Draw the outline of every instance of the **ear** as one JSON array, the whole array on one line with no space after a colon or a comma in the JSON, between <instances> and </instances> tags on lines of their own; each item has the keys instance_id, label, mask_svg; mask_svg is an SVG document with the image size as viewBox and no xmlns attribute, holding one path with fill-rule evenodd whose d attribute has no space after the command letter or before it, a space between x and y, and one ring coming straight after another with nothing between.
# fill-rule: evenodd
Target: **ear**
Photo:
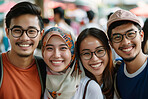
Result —
<instances>
[{"instance_id":1,"label":"ear","mask_svg":"<svg viewBox=\"0 0 148 99\"><path fill-rule=\"evenodd\" d=\"M40 40L41 40L44 32L44 28L40 33Z\"/></svg>"},{"instance_id":2,"label":"ear","mask_svg":"<svg viewBox=\"0 0 148 99\"><path fill-rule=\"evenodd\" d=\"M142 42L144 39L144 31L142 29L140 33L141 39Z\"/></svg>"},{"instance_id":3,"label":"ear","mask_svg":"<svg viewBox=\"0 0 148 99\"><path fill-rule=\"evenodd\" d=\"M9 32L8 28L5 28L5 30L7 38L9 38Z\"/></svg>"}]
</instances>

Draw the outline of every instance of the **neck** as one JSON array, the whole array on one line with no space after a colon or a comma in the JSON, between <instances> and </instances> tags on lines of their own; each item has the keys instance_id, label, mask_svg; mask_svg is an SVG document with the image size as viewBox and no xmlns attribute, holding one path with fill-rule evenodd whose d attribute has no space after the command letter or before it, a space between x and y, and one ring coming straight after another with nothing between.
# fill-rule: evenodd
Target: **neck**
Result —
<instances>
[{"instance_id":1,"label":"neck","mask_svg":"<svg viewBox=\"0 0 148 99\"><path fill-rule=\"evenodd\" d=\"M136 58L132 61L131 62L127 62L125 61L127 71L129 72L127 73L133 73L137 71L146 61L147 60L147 56L142 52L138 54Z\"/></svg>"},{"instance_id":2,"label":"neck","mask_svg":"<svg viewBox=\"0 0 148 99\"><path fill-rule=\"evenodd\" d=\"M17 54L12 52L13 51L9 51L8 53L7 51L7 57L11 64L12 64L17 67L24 69L29 68L28 66L33 62L33 54L27 57L22 57L18 55Z\"/></svg>"},{"instance_id":3,"label":"neck","mask_svg":"<svg viewBox=\"0 0 148 99\"><path fill-rule=\"evenodd\" d=\"M100 76L95 76L97 81L100 86L101 86L103 82L102 81L102 75L98 75Z\"/></svg>"}]
</instances>

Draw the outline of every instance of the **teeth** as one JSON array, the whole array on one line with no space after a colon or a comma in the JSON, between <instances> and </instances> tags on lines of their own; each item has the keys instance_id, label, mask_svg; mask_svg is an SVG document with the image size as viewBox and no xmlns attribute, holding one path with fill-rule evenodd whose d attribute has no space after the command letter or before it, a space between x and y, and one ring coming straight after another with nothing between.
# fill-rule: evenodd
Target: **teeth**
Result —
<instances>
[{"instance_id":1,"label":"teeth","mask_svg":"<svg viewBox=\"0 0 148 99\"><path fill-rule=\"evenodd\" d=\"M133 47L126 49L121 49L126 52L127 52L133 49L131 48Z\"/></svg>"},{"instance_id":2,"label":"teeth","mask_svg":"<svg viewBox=\"0 0 148 99\"><path fill-rule=\"evenodd\" d=\"M93 67L97 67L101 66L101 63L96 65L90 65Z\"/></svg>"},{"instance_id":3,"label":"teeth","mask_svg":"<svg viewBox=\"0 0 148 99\"><path fill-rule=\"evenodd\" d=\"M52 61L52 63L57 64L62 63L62 61L56 62L58 61L54 62L56 61Z\"/></svg>"},{"instance_id":4,"label":"teeth","mask_svg":"<svg viewBox=\"0 0 148 99\"><path fill-rule=\"evenodd\" d=\"M29 44L25 44L25 45L20 44L19 46L24 47L29 47Z\"/></svg>"}]
</instances>

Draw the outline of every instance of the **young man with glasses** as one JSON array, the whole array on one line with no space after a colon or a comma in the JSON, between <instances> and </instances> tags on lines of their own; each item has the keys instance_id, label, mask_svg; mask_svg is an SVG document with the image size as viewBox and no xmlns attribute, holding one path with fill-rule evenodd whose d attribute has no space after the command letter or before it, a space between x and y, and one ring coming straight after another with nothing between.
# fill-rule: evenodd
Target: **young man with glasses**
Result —
<instances>
[{"instance_id":1,"label":"young man with glasses","mask_svg":"<svg viewBox=\"0 0 148 99\"><path fill-rule=\"evenodd\" d=\"M27 2L21 2L12 7L11 10L7 13L6 18L6 27L5 31L7 36L10 41L11 46L11 50L5 53L2 53L1 62L0 68L1 66L0 75L0 99L40 99L42 95L44 92L44 81L46 73L45 69L46 69L44 64L40 66L39 60L35 59L33 55L34 51L36 48L40 39L41 39L43 32L43 24L41 16L41 10L37 5ZM42 61L41 59L40 62Z\"/></svg>"},{"instance_id":2,"label":"young man with glasses","mask_svg":"<svg viewBox=\"0 0 148 99\"><path fill-rule=\"evenodd\" d=\"M111 45L119 56L123 59L121 64L117 71L117 76L114 78L116 79L114 83L116 84L115 89L118 91L117 96L123 99L144 99L148 97L148 62L147 64L148 59L146 55L142 52L141 45L142 42L144 37L144 34L141 28L142 28L140 21L137 16L130 12L125 10L118 10L110 17L107 23L108 30L107 32L110 42Z\"/></svg>"}]
</instances>

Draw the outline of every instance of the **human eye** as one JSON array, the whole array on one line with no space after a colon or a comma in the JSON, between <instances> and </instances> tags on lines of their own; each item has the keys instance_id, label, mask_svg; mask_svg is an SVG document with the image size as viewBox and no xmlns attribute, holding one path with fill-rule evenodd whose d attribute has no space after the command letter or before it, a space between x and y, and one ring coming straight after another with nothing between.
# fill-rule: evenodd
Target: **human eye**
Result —
<instances>
[{"instance_id":1,"label":"human eye","mask_svg":"<svg viewBox=\"0 0 148 99\"><path fill-rule=\"evenodd\" d=\"M97 54L101 54L104 53L105 49L101 48L103 49L97 49L96 52Z\"/></svg>"},{"instance_id":2,"label":"human eye","mask_svg":"<svg viewBox=\"0 0 148 99\"><path fill-rule=\"evenodd\" d=\"M126 34L128 38L129 37L135 37L136 33L133 31L131 31Z\"/></svg>"},{"instance_id":3,"label":"human eye","mask_svg":"<svg viewBox=\"0 0 148 99\"><path fill-rule=\"evenodd\" d=\"M121 35L119 34L114 34L113 36L113 40L114 39L116 40L121 39Z\"/></svg>"},{"instance_id":4,"label":"human eye","mask_svg":"<svg viewBox=\"0 0 148 99\"><path fill-rule=\"evenodd\" d=\"M80 55L87 56L91 55L91 53L89 52L84 52Z\"/></svg>"},{"instance_id":5,"label":"human eye","mask_svg":"<svg viewBox=\"0 0 148 99\"><path fill-rule=\"evenodd\" d=\"M14 33L22 33L22 29L18 28L13 28L12 31Z\"/></svg>"},{"instance_id":6,"label":"human eye","mask_svg":"<svg viewBox=\"0 0 148 99\"><path fill-rule=\"evenodd\" d=\"M30 34L34 34L38 32L37 31L36 29L28 29L28 33Z\"/></svg>"},{"instance_id":7,"label":"human eye","mask_svg":"<svg viewBox=\"0 0 148 99\"><path fill-rule=\"evenodd\" d=\"M51 51L54 49L51 47L46 47L46 50Z\"/></svg>"},{"instance_id":8,"label":"human eye","mask_svg":"<svg viewBox=\"0 0 148 99\"><path fill-rule=\"evenodd\" d=\"M63 51L68 49L68 47L67 46L64 46L60 47L60 51L61 49Z\"/></svg>"}]
</instances>

